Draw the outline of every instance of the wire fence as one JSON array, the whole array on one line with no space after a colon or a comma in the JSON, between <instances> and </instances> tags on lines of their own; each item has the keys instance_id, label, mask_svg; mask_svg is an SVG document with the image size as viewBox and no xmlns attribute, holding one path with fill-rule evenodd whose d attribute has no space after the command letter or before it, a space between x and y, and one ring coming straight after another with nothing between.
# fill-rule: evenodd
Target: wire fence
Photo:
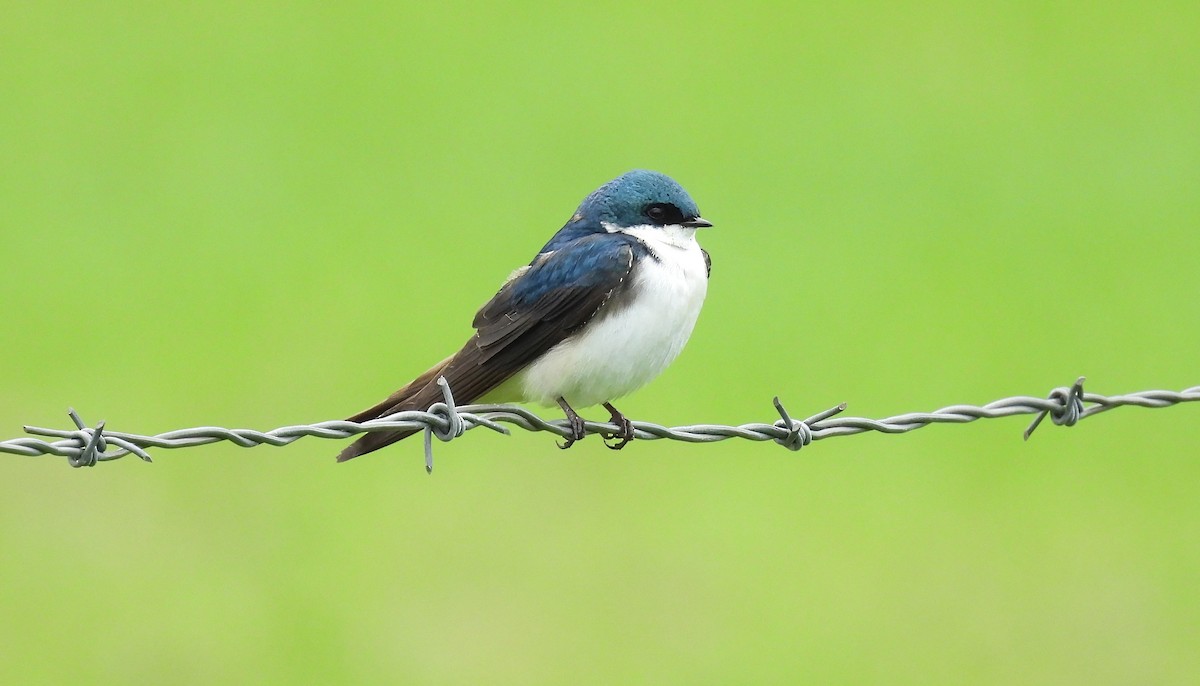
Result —
<instances>
[{"instance_id":1,"label":"wire fence","mask_svg":"<svg viewBox=\"0 0 1200 686\"><path fill-rule=\"evenodd\" d=\"M23 426L25 433L59 440L26 437L0 441L0 452L27 456L62 455L72 467L91 466L133 454L150 463L149 448L177 449L228 441L245 448L261 445L285 446L305 436L338 440L366 433L416 429L423 431L427 472L433 469L432 438L448 442L479 426L509 435L508 425L529 431L544 431L566 438L571 432L565 420L546 420L517 405L455 405L451 390L443 378L438 378L444 400L423 411L407 411L360 423L340 420L282 427L267 431L205 427L181 429L149 436L107 430L103 421L89 428L73 409L68 412L76 428L68 430ZM1083 392L1083 376L1070 387L1055 388L1046 398L1023 396L1005 398L980 406L958 404L927 412L908 413L882 419L838 416L847 406L843 403L799 421L792 418L777 397L773 401L780 418L771 423L754 423L735 426L704 424L669 427L642 421L632 422L637 440L667 439L692 443L707 443L739 438L754 441L772 441L794 451L819 440L868 432L897 434L940 423L960 423L1020 415L1037 415L1024 433L1026 440L1048 415L1055 425L1071 426L1084 418L1123 406L1158 408L1200 400L1200 385L1176 392L1156 390L1109 396ZM612 437L620 428L610 423L586 421L585 433Z\"/></svg>"}]
</instances>

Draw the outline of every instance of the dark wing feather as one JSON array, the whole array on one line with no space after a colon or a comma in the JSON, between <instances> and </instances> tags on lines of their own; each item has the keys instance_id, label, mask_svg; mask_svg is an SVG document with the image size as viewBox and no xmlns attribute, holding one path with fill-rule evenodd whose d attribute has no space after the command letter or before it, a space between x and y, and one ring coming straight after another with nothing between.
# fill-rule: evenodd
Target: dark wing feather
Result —
<instances>
[{"instance_id":1,"label":"dark wing feather","mask_svg":"<svg viewBox=\"0 0 1200 686\"><path fill-rule=\"evenodd\" d=\"M451 369L468 371L460 382L473 399L488 392L575 332L592 319L603 305L626 280L632 268L633 252L631 245L607 235L593 235L576 240L566 249L539 256L526 271L510 281L478 312L473 322L477 332L450 364Z\"/></svg>"},{"instance_id":2,"label":"dark wing feather","mask_svg":"<svg viewBox=\"0 0 1200 686\"><path fill-rule=\"evenodd\" d=\"M626 281L633 264L634 245L606 234L582 236L564 249L540 255L527 269L504 285L497 294L477 312L473 324L477 333L456 353L381 403L350 418L359 422L407 410L424 410L443 399L435 380L441 375L447 379L457 404L466 404L477 400L585 325ZM341 462L396 442L416 431L365 434L338 455Z\"/></svg>"}]
</instances>

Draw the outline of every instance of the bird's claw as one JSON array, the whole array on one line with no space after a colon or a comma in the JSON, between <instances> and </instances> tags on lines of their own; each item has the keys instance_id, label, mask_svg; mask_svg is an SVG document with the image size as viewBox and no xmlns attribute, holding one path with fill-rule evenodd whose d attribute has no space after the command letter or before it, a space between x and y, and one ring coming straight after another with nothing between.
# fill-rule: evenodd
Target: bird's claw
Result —
<instances>
[{"instance_id":1,"label":"bird's claw","mask_svg":"<svg viewBox=\"0 0 1200 686\"><path fill-rule=\"evenodd\" d=\"M609 433L604 435L604 439L611 439L620 438L618 442L611 444L605 441L605 446L613 450L620 450L634 438L634 428L632 422L610 404L604 403L605 408L609 410L611 415L611 422L620 428L620 432Z\"/></svg>"},{"instance_id":2,"label":"bird's claw","mask_svg":"<svg viewBox=\"0 0 1200 686\"><path fill-rule=\"evenodd\" d=\"M631 421L622 416L619 420L614 420L614 423L619 425L621 429L620 433L606 434L605 438L619 438L620 440L613 445L605 441L605 446L613 450L620 450L634 438L634 428Z\"/></svg>"},{"instance_id":3,"label":"bird's claw","mask_svg":"<svg viewBox=\"0 0 1200 686\"><path fill-rule=\"evenodd\" d=\"M611 423L619 428L619 432L606 433L602 435L605 440L605 446L614 450L620 450L635 437L635 430L632 422L609 403L602 404L611 414ZM570 435L566 436L564 442L557 444L562 449L567 449L586 436L584 420L574 411L563 397L559 397L557 401L564 411L570 428ZM621 439L612 444L607 441L611 439Z\"/></svg>"},{"instance_id":4,"label":"bird's claw","mask_svg":"<svg viewBox=\"0 0 1200 686\"><path fill-rule=\"evenodd\" d=\"M567 417L571 430L571 435L565 438L565 442L558 443L558 447L565 450L569 448L576 442L585 437L585 431L584 420L578 415Z\"/></svg>"}]
</instances>

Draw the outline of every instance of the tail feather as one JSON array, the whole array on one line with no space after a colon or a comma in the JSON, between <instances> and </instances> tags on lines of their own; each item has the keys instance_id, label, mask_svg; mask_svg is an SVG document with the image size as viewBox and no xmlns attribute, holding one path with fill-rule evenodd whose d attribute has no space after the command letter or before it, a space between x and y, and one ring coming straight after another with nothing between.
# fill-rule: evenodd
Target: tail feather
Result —
<instances>
[{"instance_id":1,"label":"tail feather","mask_svg":"<svg viewBox=\"0 0 1200 686\"><path fill-rule=\"evenodd\" d=\"M439 363L381 402L348 418L347 421L363 422L403 411L414 410L425 410L442 399L441 389L436 382L437 378L445 372L454 358L452 356ZM419 429L393 432L376 432L364 434L340 453L336 459L340 463L380 449L418 432Z\"/></svg>"},{"instance_id":2,"label":"tail feather","mask_svg":"<svg viewBox=\"0 0 1200 686\"><path fill-rule=\"evenodd\" d=\"M541 335L520 346L509 346L499 351L483 348L475 335L454 355L442 361L385 400L349 418L349 421L361 422L408 410L426 410L443 398L441 389L436 382L439 376L444 376L449 384L457 404L463 405L475 402L499 386L528 363L532 352L544 349L539 346L546 336ZM344 450L337 458L340 463L386 446L418 432L418 429L393 432L365 434Z\"/></svg>"}]
</instances>

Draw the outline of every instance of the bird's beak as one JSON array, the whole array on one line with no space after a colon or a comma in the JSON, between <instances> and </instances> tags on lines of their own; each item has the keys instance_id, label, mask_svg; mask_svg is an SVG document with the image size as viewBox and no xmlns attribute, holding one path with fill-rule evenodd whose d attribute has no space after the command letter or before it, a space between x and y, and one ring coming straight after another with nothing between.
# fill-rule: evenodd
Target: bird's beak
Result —
<instances>
[{"instance_id":1,"label":"bird's beak","mask_svg":"<svg viewBox=\"0 0 1200 686\"><path fill-rule=\"evenodd\" d=\"M682 222L682 226L692 228L704 228L713 227L712 223L700 217L695 217L697 218Z\"/></svg>"}]
</instances>

